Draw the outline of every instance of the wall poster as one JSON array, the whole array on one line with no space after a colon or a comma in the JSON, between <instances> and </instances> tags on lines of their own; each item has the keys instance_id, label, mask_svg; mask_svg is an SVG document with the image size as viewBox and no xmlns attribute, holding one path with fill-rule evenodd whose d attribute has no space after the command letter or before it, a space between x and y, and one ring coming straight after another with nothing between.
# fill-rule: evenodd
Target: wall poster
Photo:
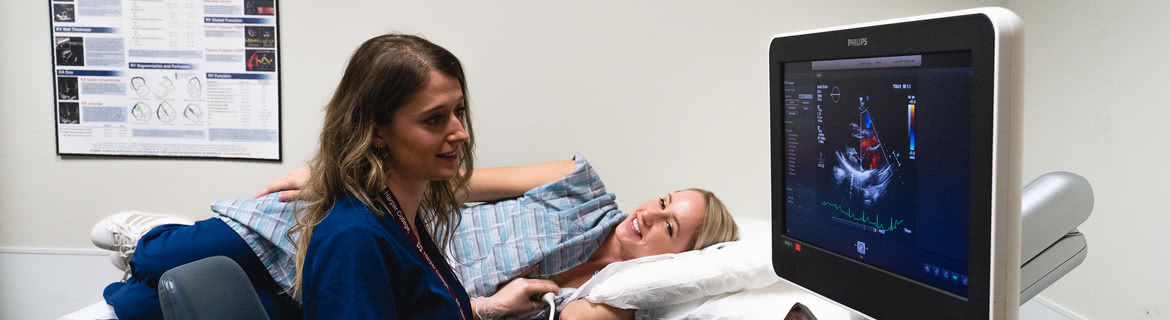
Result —
<instances>
[{"instance_id":1,"label":"wall poster","mask_svg":"<svg viewBox=\"0 0 1170 320\"><path fill-rule=\"evenodd\" d=\"M52 54L57 151L58 155L91 155L222 158L281 160L280 83L277 0L50 0Z\"/></svg>"}]
</instances>

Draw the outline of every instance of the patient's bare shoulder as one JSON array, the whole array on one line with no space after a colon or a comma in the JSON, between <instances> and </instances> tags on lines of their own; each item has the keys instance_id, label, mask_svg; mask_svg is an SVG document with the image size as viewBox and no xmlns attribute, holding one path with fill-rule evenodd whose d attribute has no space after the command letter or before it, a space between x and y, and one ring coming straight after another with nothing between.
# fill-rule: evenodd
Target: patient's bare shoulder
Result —
<instances>
[{"instance_id":1,"label":"patient's bare shoulder","mask_svg":"<svg viewBox=\"0 0 1170 320\"><path fill-rule=\"evenodd\" d=\"M615 319L630 320L634 319L634 310L622 309L603 304L591 302L587 300L582 299L570 302L561 312L560 319L565 320L592 319Z\"/></svg>"}]
</instances>

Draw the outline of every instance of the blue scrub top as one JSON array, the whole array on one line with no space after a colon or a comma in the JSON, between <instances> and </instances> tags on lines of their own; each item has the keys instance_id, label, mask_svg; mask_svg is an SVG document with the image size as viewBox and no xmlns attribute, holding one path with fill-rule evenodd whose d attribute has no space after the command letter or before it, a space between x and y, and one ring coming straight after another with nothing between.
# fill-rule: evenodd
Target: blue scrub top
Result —
<instances>
[{"instance_id":1,"label":"blue scrub top","mask_svg":"<svg viewBox=\"0 0 1170 320\"><path fill-rule=\"evenodd\" d=\"M460 319L460 312L467 320L472 320L471 304L463 286L455 276L425 231L420 232L420 241L461 305L461 311L443 283L420 254L401 226L389 215L372 212L353 196L347 196L336 203L322 222L316 226L310 240L303 268L302 293L302 309L305 319Z\"/></svg>"}]
</instances>

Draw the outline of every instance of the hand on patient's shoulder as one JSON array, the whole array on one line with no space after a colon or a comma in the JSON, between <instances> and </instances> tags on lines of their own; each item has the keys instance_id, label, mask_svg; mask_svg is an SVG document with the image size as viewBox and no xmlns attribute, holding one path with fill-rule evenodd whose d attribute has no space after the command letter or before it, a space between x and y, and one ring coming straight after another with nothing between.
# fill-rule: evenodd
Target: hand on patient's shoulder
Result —
<instances>
[{"instance_id":1,"label":"hand on patient's shoulder","mask_svg":"<svg viewBox=\"0 0 1170 320\"><path fill-rule=\"evenodd\" d=\"M532 298L547 292L559 292L559 287L551 280L518 278L511 281L493 295L489 297L474 298L473 310L482 319L489 319L509 315L525 313L544 306L544 303Z\"/></svg>"},{"instance_id":2,"label":"hand on patient's shoulder","mask_svg":"<svg viewBox=\"0 0 1170 320\"><path fill-rule=\"evenodd\" d=\"M599 303L594 303L584 299L579 299L568 303L559 315L559 319L564 320L591 319L634 319L634 310L622 309Z\"/></svg>"},{"instance_id":3,"label":"hand on patient's shoulder","mask_svg":"<svg viewBox=\"0 0 1170 320\"><path fill-rule=\"evenodd\" d=\"M283 202L287 202L297 200L303 200L301 192L307 184L310 176L310 169L307 167L301 167L290 172L285 176L273 182L267 186L259 193L255 197L257 198L270 193L276 192L280 192L278 199Z\"/></svg>"}]
</instances>

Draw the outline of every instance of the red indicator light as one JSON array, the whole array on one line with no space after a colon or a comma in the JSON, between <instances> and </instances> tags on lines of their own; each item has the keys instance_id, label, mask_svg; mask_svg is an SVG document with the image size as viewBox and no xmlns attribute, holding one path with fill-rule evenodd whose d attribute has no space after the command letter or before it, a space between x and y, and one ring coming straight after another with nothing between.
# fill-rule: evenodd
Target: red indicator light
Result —
<instances>
[{"instance_id":1,"label":"red indicator light","mask_svg":"<svg viewBox=\"0 0 1170 320\"><path fill-rule=\"evenodd\" d=\"M797 243L795 245L795 250L799 252L800 250L801 252L801 244Z\"/></svg>"}]
</instances>

